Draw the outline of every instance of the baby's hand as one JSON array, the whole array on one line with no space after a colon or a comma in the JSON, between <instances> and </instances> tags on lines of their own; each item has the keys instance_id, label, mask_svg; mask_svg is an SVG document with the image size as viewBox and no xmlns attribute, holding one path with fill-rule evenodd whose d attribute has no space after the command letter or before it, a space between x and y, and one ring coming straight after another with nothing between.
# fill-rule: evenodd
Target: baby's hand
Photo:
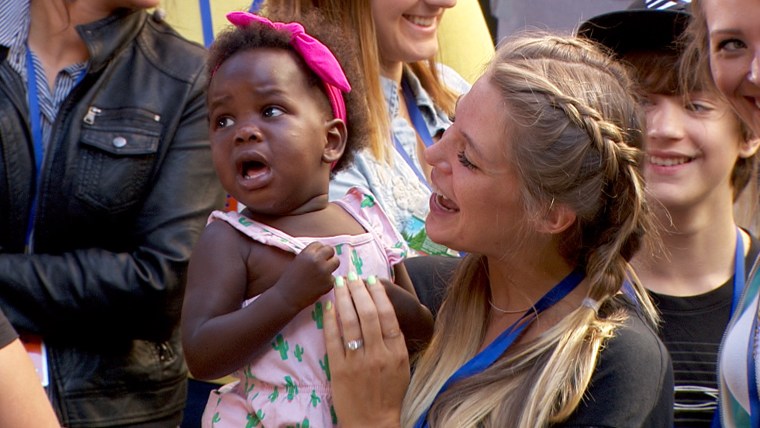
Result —
<instances>
[{"instance_id":1,"label":"baby's hand","mask_svg":"<svg viewBox=\"0 0 760 428\"><path fill-rule=\"evenodd\" d=\"M285 299L301 309L313 303L323 295L332 289L333 285L332 272L338 268L340 263L333 248L318 242L313 242L300 252L288 266L278 282L278 286Z\"/></svg>"}]
</instances>

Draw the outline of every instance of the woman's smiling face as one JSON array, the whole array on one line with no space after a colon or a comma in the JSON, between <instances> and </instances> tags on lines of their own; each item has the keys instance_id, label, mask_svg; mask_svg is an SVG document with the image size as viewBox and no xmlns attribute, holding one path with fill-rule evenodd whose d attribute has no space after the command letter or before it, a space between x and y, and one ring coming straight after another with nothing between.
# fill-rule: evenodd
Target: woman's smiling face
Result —
<instances>
[{"instance_id":1,"label":"woman's smiling face","mask_svg":"<svg viewBox=\"0 0 760 428\"><path fill-rule=\"evenodd\" d=\"M444 11L456 5L456 0L371 0L372 14L377 34L377 40L381 63L415 62L433 57L438 51L437 29Z\"/></svg>"},{"instance_id":2,"label":"woman's smiling face","mask_svg":"<svg viewBox=\"0 0 760 428\"><path fill-rule=\"evenodd\" d=\"M480 78L468 93L460 98L456 108L456 119L453 124L444 134L440 141L426 149L425 159L432 166L431 179L434 192L430 201L430 211L426 223L427 235L433 240L454 249L488 255L502 255L510 248L514 248L523 226L525 218L518 173L513 163L513 146L516 142L515 126L506 122L505 106L498 95L498 90L486 76Z\"/></svg>"},{"instance_id":3,"label":"woman's smiling face","mask_svg":"<svg viewBox=\"0 0 760 428\"><path fill-rule=\"evenodd\" d=\"M723 92L739 115L750 127L756 135L760 135L760 24L760 5L754 0L706 0L703 5L708 29L710 64L713 77L718 88Z\"/></svg>"}]
</instances>

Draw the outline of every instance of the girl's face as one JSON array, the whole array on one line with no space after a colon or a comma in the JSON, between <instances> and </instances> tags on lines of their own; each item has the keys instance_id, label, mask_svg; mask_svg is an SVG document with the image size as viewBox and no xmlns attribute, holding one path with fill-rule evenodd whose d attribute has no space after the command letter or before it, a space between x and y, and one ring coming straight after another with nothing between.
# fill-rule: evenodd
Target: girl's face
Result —
<instances>
[{"instance_id":1,"label":"girl's face","mask_svg":"<svg viewBox=\"0 0 760 428\"><path fill-rule=\"evenodd\" d=\"M209 125L212 154L215 168L222 184L228 193L255 213L270 215L282 215L296 212L308 202L328 192L330 161L322 158L337 143L342 154L345 132L336 136L335 127L342 125L341 121L333 119L328 101L319 88L309 85L305 71L297 61L296 54L282 49L260 48L238 52L224 62L213 75L208 91Z\"/></svg>"},{"instance_id":2,"label":"girl's face","mask_svg":"<svg viewBox=\"0 0 760 428\"><path fill-rule=\"evenodd\" d=\"M647 122L646 147L647 160L644 169L648 191L667 208L674 212L679 209L692 209L697 206L732 205L733 191L730 178L738 157L750 157L757 149L755 143L744 141L739 120L728 104L717 95L706 93L691 93L688 102L682 95L648 95L645 109Z\"/></svg>"},{"instance_id":3,"label":"girl's face","mask_svg":"<svg viewBox=\"0 0 760 428\"><path fill-rule=\"evenodd\" d=\"M740 116L750 127L756 135L760 134L760 4L756 0L706 0L703 5L708 30L711 71L717 86L728 98L731 104Z\"/></svg>"},{"instance_id":4,"label":"girl's face","mask_svg":"<svg viewBox=\"0 0 760 428\"><path fill-rule=\"evenodd\" d=\"M379 52L383 64L390 63L413 62L433 57L438 52L437 30L444 11L456 5L456 0L371 0L372 14L376 29Z\"/></svg>"},{"instance_id":5,"label":"girl's face","mask_svg":"<svg viewBox=\"0 0 760 428\"><path fill-rule=\"evenodd\" d=\"M430 202L430 212L426 221L426 232L431 239L454 249L488 255L501 256L514 247L524 216L520 193L520 181L512 161L511 146L515 141L511 131L515 128L506 122L505 107L497 90L485 76L479 79L468 93L460 98L456 108L456 120L437 143L426 148L425 159L432 166L431 179L433 191Z\"/></svg>"}]
</instances>

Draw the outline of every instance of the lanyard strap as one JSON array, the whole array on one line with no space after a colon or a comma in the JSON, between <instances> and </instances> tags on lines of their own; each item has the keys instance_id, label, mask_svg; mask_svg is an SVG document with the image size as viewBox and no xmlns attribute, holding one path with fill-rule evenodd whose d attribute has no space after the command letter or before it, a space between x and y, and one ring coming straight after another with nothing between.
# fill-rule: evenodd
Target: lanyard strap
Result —
<instances>
[{"instance_id":1,"label":"lanyard strap","mask_svg":"<svg viewBox=\"0 0 760 428\"><path fill-rule=\"evenodd\" d=\"M428 147L433 144L433 140L426 123L416 102L416 99L407 81L402 78L401 86L403 91L405 104L410 118L417 135L419 136L425 146ZM396 149L418 178L420 182L430 189L430 185L421 170L406 151L397 137L393 135L394 144Z\"/></svg>"},{"instance_id":2,"label":"lanyard strap","mask_svg":"<svg viewBox=\"0 0 760 428\"><path fill-rule=\"evenodd\" d=\"M26 252L31 252L31 244L34 224L34 220L36 216L37 202L37 189L39 185L44 150L42 130L41 115L36 81L37 77L33 61L31 49L27 46L26 53L27 83L27 93L30 117L30 124L32 136L33 149L35 161L35 185L27 226L25 245Z\"/></svg>"},{"instance_id":3,"label":"lanyard strap","mask_svg":"<svg viewBox=\"0 0 760 428\"><path fill-rule=\"evenodd\" d=\"M405 79L402 79L401 85L404 95L404 99L409 116L416 131L426 147L428 147L433 144L433 140L426 123L416 102L416 98L413 93L411 87Z\"/></svg>"},{"instance_id":4,"label":"lanyard strap","mask_svg":"<svg viewBox=\"0 0 760 428\"><path fill-rule=\"evenodd\" d=\"M25 241L25 248L27 253L32 251L32 239L34 223L38 202L38 198L43 159L45 152L43 137L41 112L37 87L37 75L34 64L32 52L29 46L26 47L27 94L29 107L29 117L35 162L35 184L32 196L32 203L27 224L27 229ZM81 71L72 88L77 86L85 77L87 71Z\"/></svg>"},{"instance_id":5,"label":"lanyard strap","mask_svg":"<svg viewBox=\"0 0 760 428\"><path fill-rule=\"evenodd\" d=\"M31 51L28 47L26 53L27 77L27 92L30 116L30 123L31 127L35 160L36 172L37 177L39 178L44 150L43 147L42 126L37 87L36 82L37 78Z\"/></svg>"},{"instance_id":6,"label":"lanyard strap","mask_svg":"<svg viewBox=\"0 0 760 428\"><path fill-rule=\"evenodd\" d=\"M434 401L454 383L460 380L477 374L485 370L503 355L514 342L539 314L552 306L564 298L578 286L585 276L582 270L576 269L557 284L538 301L532 308L527 311L514 323L503 332L490 344L483 350L457 370L444 384L438 392ZM414 428L428 428L427 418L430 408L427 408L415 424Z\"/></svg>"},{"instance_id":7,"label":"lanyard strap","mask_svg":"<svg viewBox=\"0 0 760 428\"><path fill-rule=\"evenodd\" d=\"M393 137L394 143L396 150L402 157L411 169L415 174L420 182L425 185L429 189L431 189L429 184L426 178L420 169L412 159L395 135Z\"/></svg>"},{"instance_id":8,"label":"lanyard strap","mask_svg":"<svg viewBox=\"0 0 760 428\"><path fill-rule=\"evenodd\" d=\"M733 316L745 285L745 267L744 244L741 229L737 227L737 234L734 264L733 289L732 301L730 315Z\"/></svg>"}]
</instances>

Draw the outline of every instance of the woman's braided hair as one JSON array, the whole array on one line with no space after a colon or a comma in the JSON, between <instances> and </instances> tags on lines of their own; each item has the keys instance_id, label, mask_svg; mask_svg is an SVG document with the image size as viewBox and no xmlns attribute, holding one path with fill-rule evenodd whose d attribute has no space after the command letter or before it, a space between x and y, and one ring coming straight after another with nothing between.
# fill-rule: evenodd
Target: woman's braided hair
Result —
<instances>
[{"instance_id":1,"label":"woman's braided hair","mask_svg":"<svg viewBox=\"0 0 760 428\"><path fill-rule=\"evenodd\" d=\"M438 316L436 332L428 348L419 360L403 407L402 426L412 425L427 407L430 426L526 427L545 426L566 420L578 406L589 383L605 341L611 337L628 314L621 291L628 280L628 291L638 297L642 311L656 323L656 313L644 290L634 279L628 262L640 246L646 233L656 229L644 195L644 183L639 169L642 158L641 113L636 102L631 79L615 61L586 40L541 33L513 37L501 45L482 79L488 79L503 103L509 130L505 147L518 173L524 214L540 219L556 204L564 204L576 214L576 221L559 236L559 252L571 266L585 267L590 297L600 303L600 310L582 305L534 340L510 350L485 371L457 382L437 398L437 392L449 376L479 350L488 324L489 277L484 256L469 254L457 273Z\"/></svg>"}]
</instances>

